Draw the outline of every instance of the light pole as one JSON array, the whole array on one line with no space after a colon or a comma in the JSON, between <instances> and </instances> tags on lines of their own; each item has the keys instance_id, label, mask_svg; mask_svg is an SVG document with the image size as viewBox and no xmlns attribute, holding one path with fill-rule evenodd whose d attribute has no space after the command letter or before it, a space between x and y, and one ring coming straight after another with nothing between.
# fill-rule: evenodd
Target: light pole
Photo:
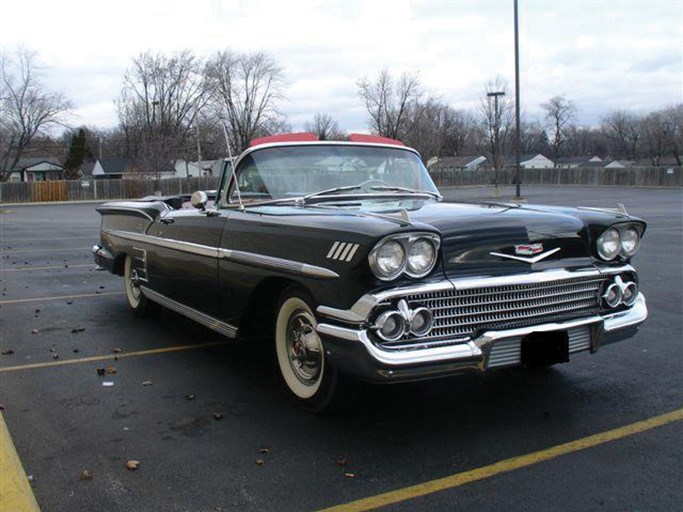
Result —
<instances>
[{"instance_id":1,"label":"light pole","mask_svg":"<svg viewBox=\"0 0 683 512\"><path fill-rule=\"evenodd\" d=\"M493 132L493 139L492 156L494 160L494 197L500 197L500 191L498 185L498 170L500 157L499 152L500 151L499 142L500 116L498 98L505 95L505 91L497 91L493 92L488 92L486 97L494 99L494 112L492 124Z\"/></svg>"},{"instance_id":2,"label":"light pole","mask_svg":"<svg viewBox=\"0 0 683 512\"><path fill-rule=\"evenodd\" d=\"M517 201L523 201L524 198L521 196L520 159L521 143L520 124L520 101L519 56L518 18L518 0L514 0L514 38L515 60L515 123L516 127L515 132L515 172L516 194L513 199Z\"/></svg>"}]
</instances>

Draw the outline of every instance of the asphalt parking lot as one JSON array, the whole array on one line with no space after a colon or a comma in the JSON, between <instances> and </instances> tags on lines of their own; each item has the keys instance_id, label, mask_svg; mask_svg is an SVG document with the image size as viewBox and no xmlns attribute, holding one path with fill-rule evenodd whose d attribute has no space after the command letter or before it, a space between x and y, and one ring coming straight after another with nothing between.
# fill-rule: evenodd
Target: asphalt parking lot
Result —
<instances>
[{"instance_id":1,"label":"asphalt parking lot","mask_svg":"<svg viewBox=\"0 0 683 512\"><path fill-rule=\"evenodd\" d=\"M583 187L527 188L523 192L530 203L596 206L614 206L618 201L650 224L635 263L651 315L636 337L593 354L577 354L570 363L541 373L512 370L397 386L367 386L355 406L336 416L314 416L298 408L280 387L272 357L265 350L229 342L218 334L165 310L155 319L139 319L128 311L121 278L94 269L90 247L98 241L99 217L93 204L0 206L1 281L0 314L0 399L2 415L42 511L310 511L335 507L339 510L381 510L576 511L674 511L683 508L683 295L683 190ZM489 188L443 190L446 200L492 200ZM128 470L125 463L139 460L138 470ZM510 199L513 190L505 188L502 199Z\"/></svg>"}]
</instances>

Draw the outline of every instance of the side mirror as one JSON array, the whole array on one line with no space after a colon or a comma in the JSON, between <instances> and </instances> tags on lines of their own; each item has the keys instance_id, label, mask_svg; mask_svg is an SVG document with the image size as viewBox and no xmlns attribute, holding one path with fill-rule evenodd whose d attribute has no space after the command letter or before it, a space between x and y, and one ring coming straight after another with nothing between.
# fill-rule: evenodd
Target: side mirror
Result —
<instances>
[{"instance_id":1,"label":"side mirror","mask_svg":"<svg viewBox=\"0 0 683 512\"><path fill-rule=\"evenodd\" d=\"M207 194L203 191L197 191L192 194L190 201L193 207L201 210L205 210L207 202L208 202L208 198Z\"/></svg>"}]
</instances>

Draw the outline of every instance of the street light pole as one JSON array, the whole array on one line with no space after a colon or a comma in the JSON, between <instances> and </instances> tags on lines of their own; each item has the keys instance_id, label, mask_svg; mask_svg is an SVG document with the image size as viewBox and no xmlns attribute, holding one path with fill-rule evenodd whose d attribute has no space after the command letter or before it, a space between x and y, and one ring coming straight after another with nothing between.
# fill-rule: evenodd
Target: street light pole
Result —
<instances>
[{"instance_id":1,"label":"street light pole","mask_svg":"<svg viewBox=\"0 0 683 512\"><path fill-rule=\"evenodd\" d=\"M519 56L518 18L518 0L514 0L514 38L515 60L515 123L516 127L515 132L515 172L516 194L513 200L522 201L521 190L520 166L521 136L520 132L521 128L520 115L520 89Z\"/></svg>"},{"instance_id":2,"label":"street light pole","mask_svg":"<svg viewBox=\"0 0 683 512\"><path fill-rule=\"evenodd\" d=\"M500 115L498 102L498 98L505 95L505 91L497 91L493 92L488 92L486 97L493 97L494 101L493 132L493 147L492 156L494 160L494 193L495 197L500 197L500 191L498 185L498 169L500 156L499 153L500 150L499 143Z\"/></svg>"}]
</instances>

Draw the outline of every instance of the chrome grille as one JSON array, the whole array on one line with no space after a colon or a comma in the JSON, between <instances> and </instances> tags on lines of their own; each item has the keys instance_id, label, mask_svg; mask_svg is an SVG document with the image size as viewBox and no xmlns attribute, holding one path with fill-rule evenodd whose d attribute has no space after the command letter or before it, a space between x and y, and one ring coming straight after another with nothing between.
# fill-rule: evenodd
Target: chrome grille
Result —
<instances>
[{"instance_id":1,"label":"chrome grille","mask_svg":"<svg viewBox=\"0 0 683 512\"><path fill-rule=\"evenodd\" d=\"M594 315L599 312L599 296L604 277L589 276L557 280L548 282L494 286L413 294L404 296L411 308L424 305L434 313L434 326L429 335L419 339L408 335L398 341L377 343L384 348L404 348L442 345L447 340L454 344L472 338L480 331L509 329L536 325L544 323L562 321Z\"/></svg>"}]
</instances>

